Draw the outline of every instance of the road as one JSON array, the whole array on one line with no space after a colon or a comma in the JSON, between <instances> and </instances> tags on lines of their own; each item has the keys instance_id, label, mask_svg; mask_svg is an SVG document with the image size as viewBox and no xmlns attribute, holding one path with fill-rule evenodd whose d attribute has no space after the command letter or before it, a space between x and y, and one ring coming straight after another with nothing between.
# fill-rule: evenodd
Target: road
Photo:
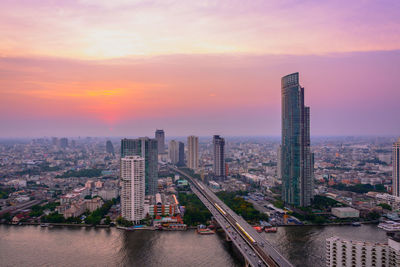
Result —
<instances>
[{"instance_id":1,"label":"road","mask_svg":"<svg viewBox=\"0 0 400 267\"><path fill-rule=\"evenodd\" d=\"M200 199L210 211L219 224L224 230L227 235L237 247L244 257L249 265L254 266L269 266L273 267L278 266L292 266L281 254L274 249L272 245L268 242L258 233L240 216L235 213L220 200L206 185L195 179L188 174L172 166L168 166L171 170L187 178L191 185L192 190Z\"/></svg>"}]
</instances>

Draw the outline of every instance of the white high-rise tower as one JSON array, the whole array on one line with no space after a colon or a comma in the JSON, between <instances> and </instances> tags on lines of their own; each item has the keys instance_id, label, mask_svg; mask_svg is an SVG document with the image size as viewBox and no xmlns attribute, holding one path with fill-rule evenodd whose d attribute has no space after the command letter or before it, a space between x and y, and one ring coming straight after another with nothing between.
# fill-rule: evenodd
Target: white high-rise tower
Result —
<instances>
[{"instance_id":1,"label":"white high-rise tower","mask_svg":"<svg viewBox=\"0 0 400 267\"><path fill-rule=\"evenodd\" d=\"M124 219L138 223L145 218L144 210L145 190L145 161L142 157L138 156L127 156L121 159L121 214Z\"/></svg>"}]
</instances>

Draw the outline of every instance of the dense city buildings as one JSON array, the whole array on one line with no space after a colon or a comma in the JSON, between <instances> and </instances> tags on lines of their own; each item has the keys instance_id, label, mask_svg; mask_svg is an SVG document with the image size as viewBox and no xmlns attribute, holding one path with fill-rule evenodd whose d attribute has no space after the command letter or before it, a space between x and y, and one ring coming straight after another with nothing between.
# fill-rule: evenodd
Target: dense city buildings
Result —
<instances>
[{"instance_id":1,"label":"dense city buildings","mask_svg":"<svg viewBox=\"0 0 400 267\"><path fill-rule=\"evenodd\" d=\"M147 137L141 137L143 138L131 139L121 139L121 159L127 156L131 156L135 155L140 156L145 159L145 179L146 195L154 195L157 191L158 169L158 143L156 139L151 139Z\"/></svg>"},{"instance_id":2,"label":"dense city buildings","mask_svg":"<svg viewBox=\"0 0 400 267\"><path fill-rule=\"evenodd\" d=\"M187 164L188 168L195 170L197 170L199 166L199 141L197 136L189 136L187 139L188 149L188 153Z\"/></svg>"},{"instance_id":3,"label":"dense city buildings","mask_svg":"<svg viewBox=\"0 0 400 267\"><path fill-rule=\"evenodd\" d=\"M106 152L110 154L114 154L115 153L113 144L112 143L110 140L107 140L106 145Z\"/></svg>"},{"instance_id":4,"label":"dense city buildings","mask_svg":"<svg viewBox=\"0 0 400 267\"><path fill-rule=\"evenodd\" d=\"M179 149L178 156L178 161L177 165L181 167L185 165L185 147L183 142L179 142L178 145L179 146L178 149Z\"/></svg>"},{"instance_id":5,"label":"dense city buildings","mask_svg":"<svg viewBox=\"0 0 400 267\"><path fill-rule=\"evenodd\" d=\"M127 156L121 159L121 175L120 173L121 181L121 214L124 219L138 223L145 217L144 209L145 191L145 162L144 158L137 156Z\"/></svg>"},{"instance_id":6,"label":"dense city buildings","mask_svg":"<svg viewBox=\"0 0 400 267\"><path fill-rule=\"evenodd\" d=\"M400 197L400 139L399 137L398 141L393 144L392 160L393 162L393 183L392 181L393 187L393 195Z\"/></svg>"},{"instance_id":7,"label":"dense city buildings","mask_svg":"<svg viewBox=\"0 0 400 267\"><path fill-rule=\"evenodd\" d=\"M226 178L225 154L225 139L221 137L218 135L214 135L213 138L213 151L214 159L213 163L214 173L215 178L223 180Z\"/></svg>"},{"instance_id":8,"label":"dense city buildings","mask_svg":"<svg viewBox=\"0 0 400 267\"><path fill-rule=\"evenodd\" d=\"M157 140L158 144L158 153L160 154L164 154L165 152L165 135L164 130L161 130L157 129L155 133L155 139Z\"/></svg>"},{"instance_id":9,"label":"dense city buildings","mask_svg":"<svg viewBox=\"0 0 400 267\"><path fill-rule=\"evenodd\" d=\"M326 267L343 266L369 266L392 267L400 266L400 240L397 238L389 238L388 243L382 243L350 240L337 237L338 236L334 236L326 239Z\"/></svg>"},{"instance_id":10,"label":"dense city buildings","mask_svg":"<svg viewBox=\"0 0 400 267\"><path fill-rule=\"evenodd\" d=\"M168 146L168 153L169 159L172 164L177 164L179 160L179 144L178 142L174 140L170 140Z\"/></svg>"},{"instance_id":11,"label":"dense city buildings","mask_svg":"<svg viewBox=\"0 0 400 267\"><path fill-rule=\"evenodd\" d=\"M282 91L282 133L281 158L282 196L285 203L297 206L309 206L313 195L313 156L310 150L310 114L309 107L304 106L304 88L299 85L299 73L294 73L283 77L281 81Z\"/></svg>"},{"instance_id":12,"label":"dense city buildings","mask_svg":"<svg viewBox=\"0 0 400 267\"><path fill-rule=\"evenodd\" d=\"M68 139L66 138L61 138L59 141L59 146L64 149L68 147Z\"/></svg>"}]
</instances>

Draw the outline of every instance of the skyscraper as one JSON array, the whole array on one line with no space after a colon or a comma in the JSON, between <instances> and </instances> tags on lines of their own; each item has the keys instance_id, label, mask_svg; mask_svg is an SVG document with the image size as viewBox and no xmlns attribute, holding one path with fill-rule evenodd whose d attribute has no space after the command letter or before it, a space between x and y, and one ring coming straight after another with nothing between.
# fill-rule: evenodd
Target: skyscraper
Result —
<instances>
[{"instance_id":1,"label":"skyscraper","mask_svg":"<svg viewBox=\"0 0 400 267\"><path fill-rule=\"evenodd\" d=\"M277 162L277 179L281 180L282 176L281 178L282 171L281 173L281 165L282 167L281 160L281 145L279 145L277 151L277 159L278 157Z\"/></svg>"},{"instance_id":2,"label":"skyscraper","mask_svg":"<svg viewBox=\"0 0 400 267\"><path fill-rule=\"evenodd\" d=\"M214 161L213 167L214 169L214 176L221 179L224 179L226 175L225 160L225 153L224 149L225 145L225 140L218 135L214 135L213 137L213 141Z\"/></svg>"},{"instance_id":3,"label":"skyscraper","mask_svg":"<svg viewBox=\"0 0 400 267\"><path fill-rule=\"evenodd\" d=\"M121 214L124 219L137 223L145 217L144 211L145 189L145 162L144 158L137 156L127 156L121 159L120 175L121 179Z\"/></svg>"},{"instance_id":4,"label":"skyscraper","mask_svg":"<svg viewBox=\"0 0 400 267\"><path fill-rule=\"evenodd\" d=\"M135 139L121 139L121 158L128 156L135 156L133 155L141 156L145 161L145 191L146 195L153 195L157 193L158 171L158 151L157 140L146 137Z\"/></svg>"},{"instance_id":5,"label":"skyscraper","mask_svg":"<svg viewBox=\"0 0 400 267\"><path fill-rule=\"evenodd\" d=\"M155 139L157 140L158 144L158 153L161 154L165 153L165 135L164 130L159 130L157 129L155 133Z\"/></svg>"},{"instance_id":6,"label":"skyscraper","mask_svg":"<svg viewBox=\"0 0 400 267\"><path fill-rule=\"evenodd\" d=\"M184 166L185 164L185 159L184 148L184 144L183 142L179 142L179 152L178 161L177 165L180 166Z\"/></svg>"},{"instance_id":7,"label":"skyscraper","mask_svg":"<svg viewBox=\"0 0 400 267\"><path fill-rule=\"evenodd\" d=\"M169 141L168 150L168 155L170 160L172 164L177 164L179 160L179 149L178 142L174 140L170 140L172 141Z\"/></svg>"},{"instance_id":8,"label":"skyscraper","mask_svg":"<svg viewBox=\"0 0 400 267\"><path fill-rule=\"evenodd\" d=\"M62 149L64 149L68 147L68 139L66 138L62 138L59 140L59 144Z\"/></svg>"},{"instance_id":9,"label":"skyscraper","mask_svg":"<svg viewBox=\"0 0 400 267\"><path fill-rule=\"evenodd\" d=\"M199 169L198 168L198 137L194 136L189 136L187 140L188 146L188 155L187 164L188 168L195 170Z\"/></svg>"},{"instance_id":10,"label":"skyscraper","mask_svg":"<svg viewBox=\"0 0 400 267\"><path fill-rule=\"evenodd\" d=\"M114 154L114 148L112 142L109 140L107 140L106 145L106 152L110 154Z\"/></svg>"},{"instance_id":11,"label":"skyscraper","mask_svg":"<svg viewBox=\"0 0 400 267\"><path fill-rule=\"evenodd\" d=\"M393 153L392 158L393 164L393 171L392 175L393 175L392 187L393 187L392 191L393 195L400 197L400 139L399 137L398 141L393 144Z\"/></svg>"},{"instance_id":12,"label":"skyscraper","mask_svg":"<svg viewBox=\"0 0 400 267\"><path fill-rule=\"evenodd\" d=\"M282 133L281 156L282 197L285 203L297 206L310 206L313 195L313 156L310 150L310 111L309 107L304 106L304 88L299 85L299 73L294 73L283 77L281 81L282 91Z\"/></svg>"}]
</instances>

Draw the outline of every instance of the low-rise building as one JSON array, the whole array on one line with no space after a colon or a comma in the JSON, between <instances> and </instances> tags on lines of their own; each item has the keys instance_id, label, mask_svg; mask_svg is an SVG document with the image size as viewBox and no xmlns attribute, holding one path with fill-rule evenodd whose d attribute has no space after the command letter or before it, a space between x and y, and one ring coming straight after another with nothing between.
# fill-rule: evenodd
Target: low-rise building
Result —
<instances>
[{"instance_id":1,"label":"low-rise building","mask_svg":"<svg viewBox=\"0 0 400 267\"><path fill-rule=\"evenodd\" d=\"M357 210L353 208L349 207L341 207L339 208L332 208L332 214L337 217L340 218L357 218L360 216L360 212Z\"/></svg>"},{"instance_id":2,"label":"low-rise building","mask_svg":"<svg viewBox=\"0 0 400 267\"><path fill-rule=\"evenodd\" d=\"M384 203L390 205L392 208L392 210L400 210L400 197L399 197L385 193L383 194L377 194L375 197L378 205L379 204Z\"/></svg>"}]
</instances>

